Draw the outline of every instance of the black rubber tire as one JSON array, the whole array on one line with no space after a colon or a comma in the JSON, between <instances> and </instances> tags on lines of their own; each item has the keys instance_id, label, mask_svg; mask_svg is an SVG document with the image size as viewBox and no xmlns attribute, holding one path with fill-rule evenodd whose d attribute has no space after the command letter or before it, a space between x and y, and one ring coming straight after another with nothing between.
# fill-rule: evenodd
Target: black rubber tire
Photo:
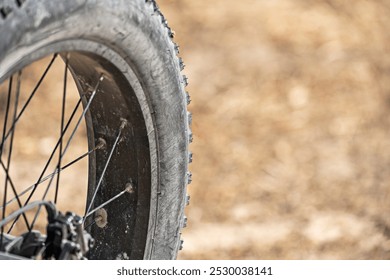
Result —
<instances>
[{"instance_id":1,"label":"black rubber tire","mask_svg":"<svg viewBox=\"0 0 390 280\"><path fill-rule=\"evenodd\" d=\"M136 0L106 0L102 1L84 0L20 0L0 1L0 83L20 69L41 58L53 53L73 52L69 65L80 91L87 91L99 78L102 73L107 77L101 91L113 91L124 100L110 102L114 97L106 97L100 100L99 106L105 106L107 114L118 111L121 117L133 114L128 120L134 127L125 131L134 140L129 144L135 151L138 160L117 162L113 171L118 170L123 176L128 164L138 169L130 178L136 186L136 196L128 201L124 200L108 210L108 227L103 230L96 228L91 233L97 240L97 244L90 257L94 259L175 259L181 245L180 232L185 223L184 209L186 202L186 186L191 180L191 175L188 171L189 154L188 145L192 138L189 123L191 118L187 111L186 77L181 75L182 63L178 56L178 48L172 41L172 33L154 1ZM111 195L121 189L128 178L120 178L120 188L117 182L106 183L105 188L119 188L101 195L98 200L102 202ZM94 132L90 134L89 144L93 146L101 133L94 123L99 121L93 116L91 120ZM124 108L112 108L113 104L136 103L135 109L128 105L129 113L123 112ZM130 225L133 229L131 235L127 233L127 216L132 216ZM121 208L121 203L132 203L132 209ZM93 189L90 182L89 189L89 200ZM93 160L99 164L99 155ZM137 110L143 114L137 116ZM100 172L98 166L96 172Z\"/></svg>"}]
</instances>

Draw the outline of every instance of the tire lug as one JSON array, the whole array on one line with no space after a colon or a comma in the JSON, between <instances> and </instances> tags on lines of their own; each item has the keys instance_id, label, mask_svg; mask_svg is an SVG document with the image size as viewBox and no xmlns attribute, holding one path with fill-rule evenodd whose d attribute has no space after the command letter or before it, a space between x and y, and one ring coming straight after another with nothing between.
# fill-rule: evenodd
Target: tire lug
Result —
<instances>
[{"instance_id":1,"label":"tire lug","mask_svg":"<svg viewBox=\"0 0 390 280\"><path fill-rule=\"evenodd\" d=\"M193 153L191 152L190 151L189 156L188 162L191 163L192 163L193 159Z\"/></svg>"},{"instance_id":2,"label":"tire lug","mask_svg":"<svg viewBox=\"0 0 390 280\"><path fill-rule=\"evenodd\" d=\"M189 143L192 143L193 141L193 135L191 130L190 130L188 135L189 139Z\"/></svg>"},{"instance_id":3,"label":"tire lug","mask_svg":"<svg viewBox=\"0 0 390 280\"><path fill-rule=\"evenodd\" d=\"M1 8L0 9L0 14L3 19L6 19L8 15L12 12L12 8L8 6L6 6Z\"/></svg>"},{"instance_id":4,"label":"tire lug","mask_svg":"<svg viewBox=\"0 0 390 280\"><path fill-rule=\"evenodd\" d=\"M169 32L168 33L170 38L172 39L176 38L175 37L176 32L173 30L169 29Z\"/></svg>"},{"instance_id":5,"label":"tire lug","mask_svg":"<svg viewBox=\"0 0 390 280\"><path fill-rule=\"evenodd\" d=\"M21 7L24 3L26 0L16 0L16 3L18 7Z\"/></svg>"},{"instance_id":6,"label":"tire lug","mask_svg":"<svg viewBox=\"0 0 390 280\"><path fill-rule=\"evenodd\" d=\"M180 48L178 44L175 44L174 48L177 55L180 53Z\"/></svg>"},{"instance_id":7,"label":"tire lug","mask_svg":"<svg viewBox=\"0 0 390 280\"><path fill-rule=\"evenodd\" d=\"M189 81L188 83L188 79L186 75L183 75L183 81L186 87L187 85L188 87Z\"/></svg>"},{"instance_id":8,"label":"tire lug","mask_svg":"<svg viewBox=\"0 0 390 280\"><path fill-rule=\"evenodd\" d=\"M185 65L182 58L179 58L179 63L181 71L183 71L185 67Z\"/></svg>"},{"instance_id":9,"label":"tire lug","mask_svg":"<svg viewBox=\"0 0 390 280\"><path fill-rule=\"evenodd\" d=\"M186 216L184 216L183 221L183 223L182 228L186 228L187 226L187 224L188 220Z\"/></svg>"},{"instance_id":10,"label":"tire lug","mask_svg":"<svg viewBox=\"0 0 390 280\"><path fill-rule=\"evenodd\" d=\"M191 101L191 98L188 92L186 92L186 97L187 105L190 105Z\"/></svg>"}]
</instances>

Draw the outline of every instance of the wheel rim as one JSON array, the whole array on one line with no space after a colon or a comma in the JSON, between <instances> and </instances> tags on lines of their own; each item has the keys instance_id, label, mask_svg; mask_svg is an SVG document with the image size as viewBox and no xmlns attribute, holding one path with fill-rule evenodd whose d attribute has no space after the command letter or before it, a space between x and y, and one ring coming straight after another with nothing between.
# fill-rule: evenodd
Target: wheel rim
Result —
<instances>
[{"instance_id":1,"label":"wheel rim","mask_svg":"<svg viewBox=\"0 0 390 280\"><path fill-rule=\"evenodd\" d=\"M82 105L88 140L88 156L89 160L87 205L85 215L124 191L130 183L133 188L133 193L122 193L115 201L104 206L104 210L108 213L107 225L103 227L93 222L97 212L85 219L85 224L97 242L95 247L90 253L89 258L96 259L135 258L143 258L147 241L151 188L151 167L148 126L145 122L145 110L142 110L136 92L139 88L131 87L132 82L123 73L124 62L118 68L120 58L109 49L91 42L86 43L66 41L41 48L33 53L26 53L23 57L8 68L3 78L13 76L11 85L15 84L15 74L18 84L21 79L18 75L18 71L36 59L52 53L59 53L54 59L62 58L74 79L80 94L80 101ZM58 155L57 166L66 166L59 155L61 150L66 151L67 144L60 140L54 152ZM4 180L3 194L10 191L10 180ZM61 131L66 127L66 120L61 116ZM109 61L102 56L104 52L111 52ZM56 196L60 197L62 189L56 188L54 200ZM3 199L3 212L9 200ZM66 86L62 87L61 93L66 96ZM17 204L25 204L27 200L16 202ZM55 181L58 175L48 179ZM7 167L8 162L13 162L7 160L3 167ZM9 137L6 141L11 141L12 132ZM19 222L26 219L22 216ZM65 72L64 79L68 78ZM32 223L28 220L27 225Z\"/></svg>"}]
</instances>

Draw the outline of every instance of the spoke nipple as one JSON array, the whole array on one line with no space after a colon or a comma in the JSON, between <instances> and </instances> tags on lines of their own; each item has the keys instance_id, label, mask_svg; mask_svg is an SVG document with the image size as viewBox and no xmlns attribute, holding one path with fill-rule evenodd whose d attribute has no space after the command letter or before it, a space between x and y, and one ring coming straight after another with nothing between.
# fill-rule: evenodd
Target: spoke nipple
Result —
<instances>
[{"instance_id":1,"label":"spoke nipple","mask_svg":"<svg viewBox=\"0 0 390 280\"><path fill-rule=\"evenodd\" d=\"M124 129L124 128L128 123L129 122L125 119L123 118L119 119L121 120L121 124L120 128L121 130Z\"/></svg>"},{"instance_id":2,"label":"spoke nipple","mask_svg":"<svg viewBox=\"0 0 390 280\"><path fill-rule=\"evenodd\" d=\"M134 188L132 183L127 183L126 186L125 191L127 191L129 193L133 193L134 192Z\"/></svg>"},{"instance_id":3,"label":"spoke nipple","mask_svg":"<svg viewBox=\"0 0 390 280\"><path fill-rule=\"evenodd\" d=\"M96 146L96 149L104 149L107 145L106 141L102 138L100 138L99 137L98 142Z\"/></svg>"},{"instance_id":4,"label":"spoke nipple","mask_svg":"<svg viewBox=\"0 0 390 280\"><path fill-rule=\"evenodd\" d=\"M100 228L104 228L107 224L107 213L105 209L101 208L96 211L94 222L95 220L96 225Z\"/></svg>"},{"instance_id":5,"label":"spoke nipple","mask_svg":"<svg viewBox=\"0 0 390 280\"><path fill-rule=\"evenodd\" d=\"M102 82L104 79L104 75L102 73L99 79L99 82Z\"/></svg>"}]
</instances>

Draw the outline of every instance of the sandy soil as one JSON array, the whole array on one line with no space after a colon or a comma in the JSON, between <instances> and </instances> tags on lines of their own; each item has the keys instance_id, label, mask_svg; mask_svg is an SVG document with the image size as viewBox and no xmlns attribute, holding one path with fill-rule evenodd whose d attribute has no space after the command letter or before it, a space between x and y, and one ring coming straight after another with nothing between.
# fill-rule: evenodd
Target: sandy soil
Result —
<instances>
[{"instance_id":1,"label":"sandy soil","mask_svg":"<svg viewBox=\"0 0 390 280\"><path fill-rule=\"evenodd\" d=\"M161 0L160 5L177 36L187 68L185 72L190 78L189 90L192 96L194 143L193 183L190 187L191 204L187 211L190 226L184 232L184 250L179 256L183 259L386 259L390 257L389 181L390 147L389 139L390 79L390 5L388 1L349 1L335 0L319 1L275 0L271 1L253 0L217 0L213 1Z\"/></svg>"}]
</instances>

